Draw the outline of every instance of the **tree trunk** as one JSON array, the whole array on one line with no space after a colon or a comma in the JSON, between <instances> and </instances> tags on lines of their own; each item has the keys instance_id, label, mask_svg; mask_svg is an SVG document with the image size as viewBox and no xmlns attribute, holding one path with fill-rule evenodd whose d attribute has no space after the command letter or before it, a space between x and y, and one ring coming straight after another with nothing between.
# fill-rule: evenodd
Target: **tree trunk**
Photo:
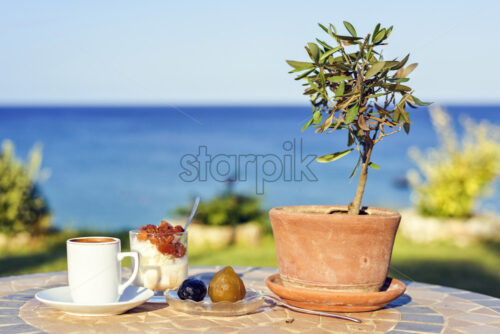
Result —
<instances>
[{"instance_id":1,"label":"tree trunk","mask_svg":"<svg viewBox=\"0 0 500 334\"><path fill-rule=\"evenodd\" d=\"M349 204L348 209L348 215L358 215L361 209L361 205L366 183L368 171L368 165L370 162L371 154L373 149L373 145L370 145L367 149L366 153L364 156L357 188L354 200Z\"/></svg>"}]
</instances>

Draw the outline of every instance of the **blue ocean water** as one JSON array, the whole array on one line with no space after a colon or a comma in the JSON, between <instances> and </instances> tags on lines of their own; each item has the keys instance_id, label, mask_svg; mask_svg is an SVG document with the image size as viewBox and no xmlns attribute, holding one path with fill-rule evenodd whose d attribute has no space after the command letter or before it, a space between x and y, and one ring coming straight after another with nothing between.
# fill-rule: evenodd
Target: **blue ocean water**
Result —
<instances>
[{"instance_id":1,"label":"blue ocean water","mask_svg":"<svg viewBox=\"0 0 500 334\"><path fill-rule=\"evenodd\" d=\"M40 185L54 213L54 224L59 227L90 228L108 230L131 228L148 223L156 223L162 218L172 217L172 211L176 206L189 203L191 196L202 195L202 200L224 190L226 184L207 177L207 181L192 180L184 181L179 177L183 170L180 161L184 155L197 155L200 146L205 146L209 155L261 155L262 162L269 158L266 154L273 154L284 163L283 174L274 182L265 182L262 197L265 207L299 204L347 204L354 195L356 179L349 183L348 177L357 160L356 153L328 164L313 163L308 166L318 180L313 182L303 177L301 181L287 181L291 172L286 155L291 155L290 147L294 142L297 149L302 145L302 157L310 154L321 155L345 149L346 133L316 135L311 129L301 134L300 129L310 115L310 106L212 107L0 107L0 140L10 139L15 143L18 155L24 159L34 143L42 143L44 155L43 166L51 171L51 177ZM397 180L403 178L414 165L407 155L409 147L414 146L424 149L436 145L437 140L426 108L413 111L411 132L409 136L403 133L388 137L374 149L372 160L381 166L381 170L370 170L364 201L365 205L401 208L411 205L411 190L397 186ZM500 106L447 106L447 110L458 118L461 114L477 120L486 119L500 125ZM236 191L256 193L256 167L249 164L247 181L235 182ZM498 205L500 196L498 190L495 196L481 203L483 210L500 211ZM218 165L220 173L232 174L231 166L223 163ZM273 163L265 165L265 172L275 178Z\"/></svg>"}]
</instances>

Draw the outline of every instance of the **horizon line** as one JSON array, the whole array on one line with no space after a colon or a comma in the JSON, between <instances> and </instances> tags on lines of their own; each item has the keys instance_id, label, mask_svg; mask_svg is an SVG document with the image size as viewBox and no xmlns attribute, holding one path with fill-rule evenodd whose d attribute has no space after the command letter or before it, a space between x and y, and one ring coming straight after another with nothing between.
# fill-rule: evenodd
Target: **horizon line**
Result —
<instances>
[{"instance_id":1,"label":"horizon line","mask_svg":"<svg viewBox=\"0 0 500 334\"><path fill-rule=\"evenodd\" d=\"M42 109L47 108L139 108L175 108L179 107L188 108L209 108L252 107L256 108L263 107L276 107L280 108L293 107L310 107L310 104L306 103L233 103L209 103L203 104L195 103L191 104L185 103L174 104L170 103L52 103L42 103L38 104L32 103L0 103L0 108L38 108ZM500 101L494 102L471 102L473 101L461 102L454 101L447 102L443 101L433 103L433 105L440 106L476 106L493 107L500 106Z\"/></svg>"}]
</instances>

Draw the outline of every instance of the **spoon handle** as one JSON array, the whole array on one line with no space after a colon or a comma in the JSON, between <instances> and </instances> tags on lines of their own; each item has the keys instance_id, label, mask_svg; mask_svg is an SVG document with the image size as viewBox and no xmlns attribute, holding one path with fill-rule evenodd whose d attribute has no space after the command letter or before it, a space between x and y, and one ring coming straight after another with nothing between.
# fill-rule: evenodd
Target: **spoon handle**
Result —
<instances>
[{"instance_id":1,"label":"spoon handle","mask_svg":"<svg viewBox=\"0 0 500 334\"><path fill-rule=\"evenodd\" d=\"M184 227L184 231L186 231L197 210L198 204L199 206L200 198L201 197L196 197L190 216L188 218L186 223Z\"/></svg>"},{"instance_id":2,"label":"spoon handle","mask_svg":"<svg viewBox=\"0 0 500 334\"><path fill-rule=\"evenodd\" d=\"M266 298L272 299L275 302L280 306L290 309L297 312L303 313L323 316L328 317L341 319L351 321L358 323L361 323L361 320L354 318L346 316L330 313L324 312L305 309L290 305L284 302L280 299L276 297L268 295L264 295L265 299Z\"/></svg>"}]
</instances>

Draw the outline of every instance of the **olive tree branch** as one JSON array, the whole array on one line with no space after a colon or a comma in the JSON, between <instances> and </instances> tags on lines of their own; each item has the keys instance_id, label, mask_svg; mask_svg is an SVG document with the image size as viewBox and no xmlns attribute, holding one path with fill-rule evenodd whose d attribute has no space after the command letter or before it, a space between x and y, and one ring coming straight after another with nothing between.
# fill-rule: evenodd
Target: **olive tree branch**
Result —
<instances>
[{"instance_id":1,"label":"olive tree branch","mask_svg":"<svg viewBox=\"0 0 500 334\"><path fill-rule=\"evenodd\" d=\"M375 144L381 141L383 138L399 132L401 131L402 127L402 123L399 123L398 128L394 130L391 132L387 133L383 133L381 132L378 137L374 142L374 144Z\"/></svg>"}]
</instances>

